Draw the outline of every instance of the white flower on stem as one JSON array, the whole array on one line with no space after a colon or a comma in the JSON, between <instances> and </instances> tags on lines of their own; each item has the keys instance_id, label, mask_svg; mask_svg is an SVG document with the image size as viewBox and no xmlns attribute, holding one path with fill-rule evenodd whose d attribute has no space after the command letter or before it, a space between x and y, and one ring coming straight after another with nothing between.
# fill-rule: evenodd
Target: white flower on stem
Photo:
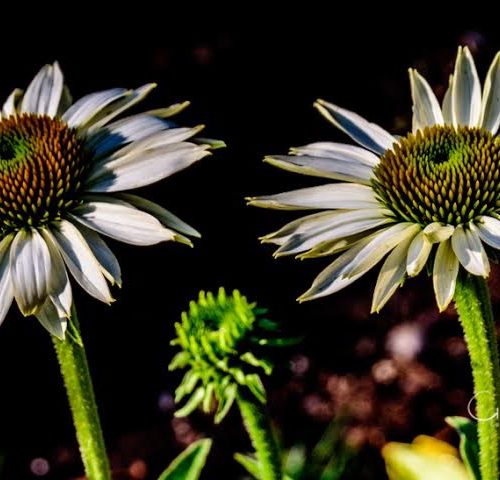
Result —
<instances>
[{"instance_id":1,"label":"white flower on stem","mask_svg":"<svg viewBox=\"0 0 500 480\"><path fill-rule=\"evenodd\" d=\"M288 171L340 181L319 186L249 199L251 205L268 208L291 210L321 210L289 223L279 230L262 238L263 242L279 245L275 256L296 255L300 258L318 257L342 253L317 277L312 286L299 300L305 301L331 294L349 285L385 258L375 288L371 310L378 312L407 277L419 274L428 262L433 262L433 282L437 303L442 312L453 298L459 265L472 275L488 277L491 268L487 253L500 248L500 139L496 136L500 123L500 53L496 55L487 75L483 91L469 49L459 47L453 75L441 106L426 80L414 69L409 70L413 107L413 132L398 138L354 113L322 100L316 102L315 107L333 124L352 138L359 146L340 143L320 142L292 149L289 156L269 156L264 161Z\"/></svg>"},{"instance_id":2,"label":"white flower on stem","mask_svg":"<svg viewBox=\"0 0 500 480\"><path fill-rule=\"evenodd\" d=\"M159 181L187 167L209 154L209 145L190 140L202 127L186 128L177 126L167 119L187 106L188 102L119 119L120 114L142 100L156 86L152 83L133 90L118 88L92 93L73 103L58 64L43 66L25 92L15 89L1 109L0 124L0 323L3 321L14 298L23 315L35 315L48 331L63 339L72 303L72 294L68 271L81 287L94 297L108 304L113 300L107 283L121 285L120 266L100 234L134 245L149 245L171 240L191 244L187 236L199 236L198 232L165 209L145 199L123 192Z\"/></svg>"}]
</instances>

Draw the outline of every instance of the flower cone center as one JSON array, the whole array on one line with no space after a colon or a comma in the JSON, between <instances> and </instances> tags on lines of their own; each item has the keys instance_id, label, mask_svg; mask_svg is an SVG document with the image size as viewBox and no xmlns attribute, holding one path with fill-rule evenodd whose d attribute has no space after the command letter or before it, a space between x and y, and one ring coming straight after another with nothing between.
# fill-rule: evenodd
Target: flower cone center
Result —
<instances>
[{"instance_id":1,"label":"flower cone center","mask_svg":"<svg viewBox=\"0 0 500 480\"><path fill-rule=\"evenodd\" d=\"M83 174L88 163L83 143L77 136L76 130L68 127L63 121L45 116L30 114L21 114L1 119L0 124L0 228L3 233L24 228L41 226L60 217L62 212L72 207L77 201L77 194L81 187Z\"/></svg>"},{"instance_id":2,"label":"flower cone center","mask_svg":"<svg viewBox=\"0 0 500 480\"><path fill-rule=\"evenodd\" d=\"M385 152L374 171L372 186L380 202L400 220L419 223L424 226L433 222L457 225L470 221L481 215L496 215L500 205L500 140L488 131L478 128L443 126L433 126L410 134L396 142L392 149Z\"/></svg>"}]
</instances>

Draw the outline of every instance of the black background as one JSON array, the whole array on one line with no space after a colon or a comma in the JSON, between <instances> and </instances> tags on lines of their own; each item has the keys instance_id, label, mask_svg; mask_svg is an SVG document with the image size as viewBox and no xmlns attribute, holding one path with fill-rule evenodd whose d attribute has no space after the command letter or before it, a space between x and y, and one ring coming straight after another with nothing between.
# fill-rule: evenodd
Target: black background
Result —
<instances>
[{"instance_id":1,"label":"black background","mask_svg":"<svg viewBox=\"0 0 500 480\"><path fill-rule=\"evenodd\" d=\"M0 76L0 95L5 98L13 87L26 86L42 64L58 59L75 98L92 91L117 86L134 87L154 80L160 85L140 108L153 108L188 99L193 105L176 119L183 125L207 124L205 135L225 140L228 147L185 171L140 193L161 203L203 233L193 249L172 243L143 249L110 242L122 265L124 285L111 308L79 294L77 300L103 424L111 453L116 456L128 448L128 437L139 438L155 447L142 446L154 477L180 449L171 442L170 416L157 408L160 393L173 390L178 377L167 374L173 323L200 289L237 288L269 309L287 332L304 334L305 342L301 348L326 366L349 370L340 353L348 348L358 328L367 332L398 319L383 315L367 318L374 273L333 297L300 306L293 300L306 289L325 262L274 261L269 248L259 245L257 237L278 227L291 215L245 207L244 196L281 191L319 183L261 164L264 153L285 153L289 146L320 140L346 140L311 107L318 96L355 111L390 130L404 130L410 118L411 108L406 68L417 65L435 87L445 84L459 43L469 42L475 49L481 77L500 44L498 28L465 17L433 16L429 10L416 16L416 5L403 12L399 6L386 12L365 10L361 5L348 11L315 8L269 17L264 8L259 12L243 6L240 14L226 20L220 10L175 12L138 4L126 13L127 21L117 17L101 18L101 12L74 12L48 24L34 11L28 24L17 15L3 35ZM75 447L72 426L50 339L33 318L24 319L14 307L0 330L0 450L6 457L4 479L34 478L28 470L33 457L55 458L61 447ZM222 445L212 463L213 478L235 478ZM353 325L341 317L350 305L366 317ZM79 472L77 461L72 471L55 471L45 478L69 478ZM418 287L431 295L428 281L408 282L403 291ZM224 428L212 430L208 421L205 427L224 444ZM281 425L293 437L294 425ZM124 456L142 456L142 450Z\"/></svg>"}]
</instances>

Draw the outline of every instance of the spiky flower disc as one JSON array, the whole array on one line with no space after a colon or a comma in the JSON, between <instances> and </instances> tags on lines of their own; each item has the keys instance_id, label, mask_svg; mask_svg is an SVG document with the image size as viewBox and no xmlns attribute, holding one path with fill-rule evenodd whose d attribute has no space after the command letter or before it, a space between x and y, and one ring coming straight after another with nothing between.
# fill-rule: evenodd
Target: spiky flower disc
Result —
<instances>
[{"instance_id":1,"label":"spiky flower disc","mask_svg":"<svg viewBox=\"0 0 500 480\"><path fill-rule=\"evenodd\" d=\"M115 257L99 234L135 245L149 245L170 240L191 243L184 235L199 236L197 232L170 212L147 200L124 192L156 182L185 168L208 154L209 143L190 140L202 127L186 128L178 127L167 119L186 107L187 103L116 119L120 114L143 99L156 85L151 84L132 90L116 88L87 95L73 103L59 66L55 63L42 68L25 91L15 89L2 107L0 118L0 323L3 321L14 298L24 315L35 315L53 335L63 339L72 303L72 293L68 271L89 294L108 304L112 299L108 283L121 285L120 267Z\"/></svg>"},{"instance_id":2,"label":"spiky flower disc","mask_svg":"<svg viewBox=\"0 0 500 480\"><path fill-rule=\"evenodd\" d=\"M183 312L181 321L175 324L177 336L171 343L183 350L176 355L169 366L170 370L189 368L176 392L176 402L180 402L185 396L191 396L184 406L176 412L176 416L186 416L202 404L204 412L210 412L215 399L217 406L215 421L220 422L228 412L240 389L245 388L260 402L265 403L265 392L260 375L271 375L272 365L264 355L262 347L274 343L270 332L277 328L274 323L263 317L266 311L258 308L255 303L251 303L236 290L229 296L222 287L216 295L201 291L197 302L191 301L188 312Z\"/></svg>"},{"instance_id":3,"label":"spiky flower disc","mask_svg":"<svg viewBox=\"0 0 500 480\"><path fill-rule=\"evenodd\" d=\"M312 286L299 300L303 301L331 294L349 285L385 258L375 288L371 311L379 311L407 276L416 276L433 257L433 283L439 310L445 309L453 298L459 265L473 275L488 277L490 268L485 244L500 250L500 139L496 136L500 123L500 54L496 55L487 75L483 92L471 54L467 48L459 48L454 71L441 106L427 82L413 69L409 70L413 107L413 131L404 137L396 138L380 127L354 113L322 100L314 104L326 118L357 142L359 146L328 142L320 142L292 149L290 156L274 156L266 158L269 163L290 171L342 181L321 186L250 199L250 204L267 208L323 210L299 219L264 237L263 241L279 245L276 256L297 254L301 259L342 253L317 277ZM435 255L430 256L435 244Z\"/></svg>"}]
</instances>

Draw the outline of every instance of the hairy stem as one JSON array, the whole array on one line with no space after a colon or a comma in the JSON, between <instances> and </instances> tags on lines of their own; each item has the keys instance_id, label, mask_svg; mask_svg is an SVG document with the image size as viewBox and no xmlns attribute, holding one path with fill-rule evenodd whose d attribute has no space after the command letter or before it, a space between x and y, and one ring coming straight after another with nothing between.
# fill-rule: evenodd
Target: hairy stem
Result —
<instances>
[{"instance_id":1,"label":"hairy stem","mask_svg":"<svg viewBox=\"0 0 500 480\"><path fill-rule=\"evenodd\" d=\"M280 453L274 436L266 406L258 402L255 398L243 392L238 394L237 401L244 423L256 453L261 475L259 480L282 480L283 478Z\"/></svg>"},{"instance_id":2,"label":"hairy stem","mask_svg":"<svg viewBox=\"0 0 500 480\"><path fill-rule=\"evenodd\" d=\"M111 480L111 475L99 418L90 374L85 351L80 335L79 324L75 307L72 306L71 327L65 340L60 340L53 336L52 338L66 389L81 454L87 478L91 480Z\"/></svg>"},{"instance_id":3,"label":"hairy stem","mask_svg":"<svg viewBox=\"0 0 500 480\"><path fill-rule=\"evenodd\" d=\"M455 294L455 301L468 349L471 363L474 386L474 397L476 408L475 416L478 422L478 428L480 455L480 467L482 480L499 480L499 429L498 408L500 397L500 370L495 327L488 288L485 280L479 277L464 274L459 276Z\"/></svg>"}]
</instances>

